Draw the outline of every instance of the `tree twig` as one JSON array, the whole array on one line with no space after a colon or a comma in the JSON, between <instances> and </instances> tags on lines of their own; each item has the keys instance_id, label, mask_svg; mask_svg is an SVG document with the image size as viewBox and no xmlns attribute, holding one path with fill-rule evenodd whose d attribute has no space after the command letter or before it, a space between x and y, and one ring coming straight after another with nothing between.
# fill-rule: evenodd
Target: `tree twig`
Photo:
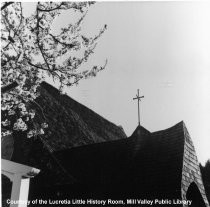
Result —
<instances>
[{"instance_id":1,"label":"tree twig","mask_svg":"<svg viewBox=\"0 0 210 207\"><path fill-rule=\"evenodd\" d=\"M63 1L60 5L54 8L50 9L42 9L38 7L36 8L40 11L45 12L49 12L59 9L63 9L61 7L63 4L64 6Z\"/></svg>"},{"instance_id":2,"label":"tree twig","mask_svg":"<svg viewBox=\"0 0 210 207\"><path fill-rule=\"evenodd\" d=\"M1 12L3 10L11 4L15 3L13 2L6 2L1 8Z\"/></svg>"}]
</instances>

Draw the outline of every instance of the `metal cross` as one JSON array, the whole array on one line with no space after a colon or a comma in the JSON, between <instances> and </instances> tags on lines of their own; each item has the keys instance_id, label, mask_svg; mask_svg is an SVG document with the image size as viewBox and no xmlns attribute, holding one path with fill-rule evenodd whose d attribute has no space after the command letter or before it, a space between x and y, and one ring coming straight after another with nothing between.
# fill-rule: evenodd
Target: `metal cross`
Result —
<instances>
[{"instance_id":1,"label":"metal cross","mask_svg":"<svg viewBox=\"0 0 210 207\"><path fill-rule=\"evenodd\" d=\"M135 98L132 99L135 100L137 99L138 101L138 123L140 127L140 114L139 101L141 101L141 98L144 98L144 96L141 96L140 98L139 93L139 88L137 91L137 94Z\"/></svg>"}]
</instances>

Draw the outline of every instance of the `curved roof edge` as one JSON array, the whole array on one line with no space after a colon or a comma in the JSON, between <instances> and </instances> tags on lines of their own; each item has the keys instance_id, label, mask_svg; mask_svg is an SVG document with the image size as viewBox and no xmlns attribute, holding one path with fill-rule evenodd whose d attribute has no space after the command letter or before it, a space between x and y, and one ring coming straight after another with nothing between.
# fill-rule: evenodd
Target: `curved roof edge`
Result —
<instances>
[{"instance_id":1,"label":"curved roof edge","mask_svg":"<svg viewBox=\"0 0 210 207\"><path fill-rule=\"evenodd\" d=\"M165 129L152 132L151 132L142 126L139 126L139 124L131 135L130 137L136 136L140 135L139 130L142 134L143 132L143 135L152 135L164 132L171 130L172 130L178 127L180 131L180 129L181 127L184 131L185 127L187 130L187 128L183 120L174 125Z\"/></svg>"}]
</instances>

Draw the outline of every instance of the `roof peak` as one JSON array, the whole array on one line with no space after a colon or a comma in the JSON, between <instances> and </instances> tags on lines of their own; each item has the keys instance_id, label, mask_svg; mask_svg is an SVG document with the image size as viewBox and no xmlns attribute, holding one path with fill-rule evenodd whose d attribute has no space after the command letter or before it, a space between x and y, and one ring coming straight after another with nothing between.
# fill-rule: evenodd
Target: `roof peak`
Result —
<instances>
[{"instance_id":1,"label":"roof peak","mask_svg":"<svg viewBox=\"0 0 210 207\"><path fill-rule=\"evenodd\" d=\"M141 133L148 135L152 134L151 133L151 132L147 130L147 129L140 125L138 125L134 131L131 136L140 136Z\"/></svg>"}]
</instances>

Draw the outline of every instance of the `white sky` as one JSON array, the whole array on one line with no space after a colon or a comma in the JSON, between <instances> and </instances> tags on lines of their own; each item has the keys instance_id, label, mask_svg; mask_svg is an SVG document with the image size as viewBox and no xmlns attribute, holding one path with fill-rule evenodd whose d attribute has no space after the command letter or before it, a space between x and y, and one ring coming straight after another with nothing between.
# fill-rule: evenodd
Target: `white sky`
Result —
<instances>
[{"instance_id":1,"label":"white sky","mask_svg":"<svg viewBox=\"0 0 210 207\"><path fill-rule=\"evenodd\" d=\"M67 93L76 100L90 108L112 122L122 126L129 137L137 126L137 103L132 100L139 87L141 95L146 96L141 103L141 122L144 127L151 131L163 130L174 125L182 120L184 121L187 127L195 146L199 161L204 164L206 160L210 158L210 2L122 2L99 2L90 8L84 24L84 33L91 35L95 35L104 24L108 24L108 29L100 40L95 53L91 58L87 66L98 64L103 65L106 58L108 59L108 64L106 70L98 74L96 78L82 81L78 86L67 89ZM53 26L56 28L72 20L67 13L58 18Z\"/></svg>"}]
</instances>

